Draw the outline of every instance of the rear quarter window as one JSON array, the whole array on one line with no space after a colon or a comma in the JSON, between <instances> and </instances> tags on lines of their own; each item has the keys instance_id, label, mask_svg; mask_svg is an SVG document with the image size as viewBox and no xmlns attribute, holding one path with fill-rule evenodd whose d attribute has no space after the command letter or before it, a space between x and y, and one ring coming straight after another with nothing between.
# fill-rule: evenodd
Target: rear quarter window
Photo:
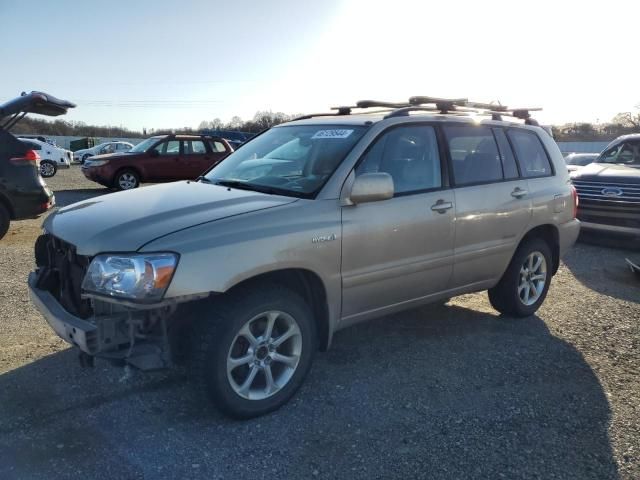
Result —
<instances>
[{"instance_id":1,"label":"rear quarter window","mask_svg":"<svg viewBox=\"0 0 640 480\"><path fill-rule=\"evenodd\" d=\"M540 177L553 175L553 170L548 156L539 137L535 133L522 130L514 130L506 132L513 146L520 169L523 177Z\"/></svg>"},{"instance_id":2,"label":"rear quarter window","mask_svg":"<svg viewBox=\"0 0 640 480\"><path fill-rule=\"evenodd\" d=\"M216 153L221 153L226 151L226 149L223 143L218 141L213 140L209 140L210 143L212 151Z\"/></svg>"}]
</instances>

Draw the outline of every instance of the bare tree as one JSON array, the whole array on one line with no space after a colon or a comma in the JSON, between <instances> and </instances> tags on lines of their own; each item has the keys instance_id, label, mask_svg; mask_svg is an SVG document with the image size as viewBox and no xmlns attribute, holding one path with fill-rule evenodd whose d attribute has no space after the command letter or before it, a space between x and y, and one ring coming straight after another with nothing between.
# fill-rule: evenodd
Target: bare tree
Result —
<instances>
[{"instance_id":1,"label":"bare tree","mask_svg":"<svg viewBox=\"0 0 640 480\"><path fill-rule=\"evenodd\" d=\"M640 113L627 112L623 112L618 114L613 118L612 123L624 126L625 127L630 127L636 129L640 128ZM640 104L635 106L636 109L640 109Z\"/></svg>"}]
</instances>

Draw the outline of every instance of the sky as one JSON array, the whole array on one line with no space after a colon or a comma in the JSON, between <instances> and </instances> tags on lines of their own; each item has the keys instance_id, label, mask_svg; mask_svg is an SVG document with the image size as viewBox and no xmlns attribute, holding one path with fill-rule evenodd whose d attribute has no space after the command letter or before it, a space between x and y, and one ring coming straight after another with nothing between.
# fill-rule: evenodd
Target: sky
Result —
<instances>
[{"instance_id":1,"label":"sky","mask_svg":"<svg viewBox=\"0 0 640 480\"><path fill-rule=\"evenodd\" d=\"M350 104L360 99L403 101L414 95L466 98L477 101L499 101L505 105L544 108L536 117L544 124L609 121L617 112L632 111L640 102L639 69L635 55L640 2L610 0L603 2L560 0L515 1L341 0L306 1L302 0L181 0L91 1L79 0L0 0L0 103L25 91L40 90L78 104L64 119L92 124L122 126L133 129L196 127L201 121L219 118L226 122L236 115L249 120L258 109L293 113L325 111L331 106Z\"/></svg>"}]
</instances>

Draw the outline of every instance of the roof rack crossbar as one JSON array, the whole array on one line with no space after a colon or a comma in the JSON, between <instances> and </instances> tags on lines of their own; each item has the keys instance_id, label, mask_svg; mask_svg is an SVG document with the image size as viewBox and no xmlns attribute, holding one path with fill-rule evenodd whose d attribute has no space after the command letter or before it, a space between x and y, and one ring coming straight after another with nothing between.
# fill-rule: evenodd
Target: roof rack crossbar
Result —
<instances>
[{"instance_id":1,"label":"roof rack crossbar","mask_svg":"<svg viewBox=\"0 0 640 480\"><path fill-rule=\"evenodd\" d=\"M442 114L463 115L473 114L484 115L490 115L493 120L501 121L504 115L523 120L526 125L539 125L537 121L532 118L530 112L543 110L537 107L525 108L510 108L499 103L492 103L472 102L465 98L449 99L425 96L414 96L409 98L409 102L391 102L372 100L359 100L355 105L332 107L333 113L318 113L305 115L297 118L295 120L307 119L319 116L336 116L351 115L357 113L387 113L386 118L408 115L411 111L424 111L437 112ZM365 110L372 108L381 108L385 110L358 112L353 112L354 109Z\"/></svg>"},{"instance_id":2,"label":"roof rack crossbar","mask_svg":"<svg viewBox=\"0 0 640 480\"><path fill-rule=\"evenodd\" d=\"M403 116L408 116L410 112L417 111L425 111L432 112L445 113L451 115L468 115L475 112L474 110L455 110L443 112L441 108L437 106L433 107L416 105L418 106L413 106L405 107L394 110L385 116L384 118L391 118Z\"/></svg>"}]
</instances>

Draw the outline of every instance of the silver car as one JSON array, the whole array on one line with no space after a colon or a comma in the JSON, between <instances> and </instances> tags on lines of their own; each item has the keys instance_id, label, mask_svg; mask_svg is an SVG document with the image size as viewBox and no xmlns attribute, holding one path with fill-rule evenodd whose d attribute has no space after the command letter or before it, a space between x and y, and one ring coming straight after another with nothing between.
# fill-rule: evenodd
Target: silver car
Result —
<instances>
[{"instance_id":1,"label":"silver car","mask_svg":"<svg viewBox=\"0 0 640 480\"><path fill-rule=\"evenodd\" d=\"M186 344L190 371L220 409L231 416L246 418L272 411L285 403L303 382L317 350L327 350L336 331L356 323L469 292L488 290L491 304L508 318L533 315L544 300L563 253L574 244L579 232L575 194L562 156L553 139L526 116L504 110L500 113L478 110L470 117L460 101L443 105L425 100L406 104L377 104L384 112L355 114L347 107L334 114L311 116L277 126L251 139L201 178L107 195L68 206L49 216L36 246L37 269L28 277L32 301L58 335L79 348L88 364L96 356L123 360L144 370L172 365L177 344ZM501 118L510 114L526 119L526 125Z\"/></svg>"}]
</instances>

